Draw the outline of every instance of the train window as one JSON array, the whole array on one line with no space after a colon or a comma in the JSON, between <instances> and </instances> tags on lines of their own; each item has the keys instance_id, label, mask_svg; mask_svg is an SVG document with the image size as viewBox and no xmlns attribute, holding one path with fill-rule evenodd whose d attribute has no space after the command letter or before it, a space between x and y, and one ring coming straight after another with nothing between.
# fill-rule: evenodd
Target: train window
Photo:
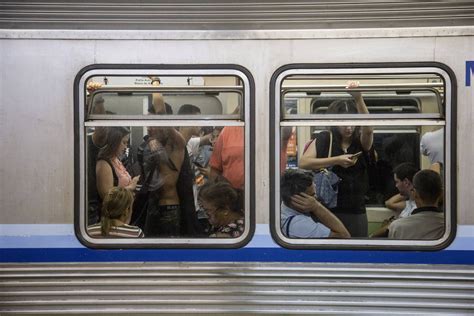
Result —
<instances>
[{"instance_id":1,"label":"train window","mask_svg":"<svg viewBox=\"0 0 474 316\"><path fill-rule=\"evenodd\" d=\"M453 236L455 212L453 171L455 167L454 150L453 81L450 70L439 64L421 64L417 66L372 67L352 65L350 69L340 65L326 67L291 65L282 67L274 75L272 81L272 130L275 136L271 143L275 156L272 166L271 229L274 239L283 246L291 248L341 248L436 249L445 247Z\"/></svg>"},{"instance_id":2,"label":"train window","mask_svg":"<svg viewBox=\"0 0 474 316\"><path fill-rule=\"evenodd\" d=\"M191 69L176 67L143 69L91 66L80 73L76 79L76 108L78 121L77 146L78 167L75 227L77 236L86 246L115 248L132 247L219 247L230 248L241 247L249 241L254 230L253 195L252 133L251 114L253 110L253 82L249 72L239 66L205 69Z\"/></svg>"}]
</instances>

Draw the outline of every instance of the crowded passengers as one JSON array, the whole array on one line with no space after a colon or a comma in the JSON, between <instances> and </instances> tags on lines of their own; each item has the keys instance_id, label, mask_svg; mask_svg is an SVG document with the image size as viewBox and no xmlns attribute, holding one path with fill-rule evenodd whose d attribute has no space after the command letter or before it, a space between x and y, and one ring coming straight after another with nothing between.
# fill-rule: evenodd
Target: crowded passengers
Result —
<instances>
[{"instance_id":1,"label":"crowded passengers","mask_svg":"<svg viewBox=\"0 0 474 316\"><path fill-rule=\"evenodd\" d=\"M243 136L234 142L234 133L220 127L210 128L203 128L188 126L179 127L149 126L141 144L137 148L135 157L129 157L128 153L130 130L124 127L98 127L94 129L88 143L88 186L89 208L87 220L91 234L98 237L98 228L111 221L104 213L110 211L105 208L104 200L114 190L123 189L134 195L134 201L129 214L122 210L115 210L127 219L123 223L140 229L141 236L162 238L197 237L237 237L242 234L245 224L241 199L243 199ZM152 102L148 110L148 115L168 115L173 113L170 105L165 102L161 93L153 93ZM191 104L183 104L178 111L178 115L189 115L200 114L200 108ZM100 96L94 102L92 114L105 114L104 101ZM121 238L121 234L111 234L102 229L101 237L112 236ZM159 85L159 81L152 78L152 85ZM226 179L222 174L233 176ZM208 205L216 205L212 209Z\"/></svg>"},{"instance_id":2,"label":"crowded passengers","mask_svg":"<svg viewBox=\"0 0 474 316\"><path fill-rule=\"evenodd\" d=\"M90 138L88 188L89 199L88 230L93 237L141 237L160 238L205 237L236 238L242 235L248 223L244 215L244 128L232 126L210 128L206 127L182 126L178 128L165 126L150 126L134 156L127 163L122 159L129 146L130 130L124 127L97 127ZM282 164L280 187L281 196L280 215L281 233L288 238L369 238L369 224L366 206L370 170L378 156L374 148L374 133L372 127L334 126L316 136L306 147L300 158L297 168L286 168L286 161ZM387 208L394 211L394 216L370 237L401 239L439 239L444 232L444 219L442 204L442 182L439 174L419 169L409 161L393 167L393 176L398 193L384 202ZM358 86L353 81L347 88L353 100L336 100L328 106L327 114L365 114L369 113L361 93L350 89ZM172 110L159 93L154 93L148 115L171 115ZM119 205L110 200L119 189L133 194L132 205L111 211L111 205ZM179 106L178 115L200 115L200 108L192 103ZM323 169L336 180L331 185L336 188L328 199L328 178L320 177ZM104 110L103 99L97 99L95 109L97 113ZM286 142L292 134L290 128L285 135ZM128 234L120 233L126 228L134 233ZM152 79L152 85L159 85L159 81ZM424 235L417 225L426 228ZM438 172L443 166L439 161Z\"/></svg>"}]
</instances>

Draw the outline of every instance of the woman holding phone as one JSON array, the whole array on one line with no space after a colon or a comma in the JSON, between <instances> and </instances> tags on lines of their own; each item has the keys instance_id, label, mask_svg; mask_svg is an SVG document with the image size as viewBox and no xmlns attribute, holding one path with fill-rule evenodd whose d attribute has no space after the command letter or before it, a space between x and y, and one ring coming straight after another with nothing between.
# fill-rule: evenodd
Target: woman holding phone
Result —
<instances>
[{"instance_id":1,"label":"woman holding phone","mask_svg":"<svg viewBox=\"0 0 474 316\"><path fill-rule=\"evenodd\" d=\"M109 127L107 130L105 146L100 150L96 166L96 172L97 186L99 197L103 200L106 195L113 186L118 186L130 190L132 193L136 188L139 176L132 178L122 163L120 158L125 152L128 145L130 130L124 127Z\"/></svg>"},{"instance_id":2,"label":"woman holding phone","mask_svg":"<svg viewBox=\"0 0 474 316\"><path fill-rule=\"evenodd\" d=\"M301 157L299 167L303 169L314 170L331 167L333 172L337 174L341 180L338 185L337 206L330 209L343 223L353 237L368 237L368 224L365 203L365 196L368 190L368 166L370 157L369 153L373 143L373 128L368 126L357 127L351 126L340 126L338 127L330 127L329 130L320 132ZM348 82L347 90L354 100L337 100L332 102L328 108L326 114L369 114L367 107L360 92L351 91L351 88L358 88L359 82ZM329 145L332 140L332 146ZM331 153L328 152L331 147Z\"/></svg>"}]
</instances>

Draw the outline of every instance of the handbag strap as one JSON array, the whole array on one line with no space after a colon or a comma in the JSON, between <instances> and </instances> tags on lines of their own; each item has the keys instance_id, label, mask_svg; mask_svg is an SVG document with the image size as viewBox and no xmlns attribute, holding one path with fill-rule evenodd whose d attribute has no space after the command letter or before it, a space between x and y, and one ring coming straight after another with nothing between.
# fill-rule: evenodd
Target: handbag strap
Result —
<instances>
[{"instance_id":1,"label":"handbag strap","mask_svg":"<svg viewBox=\"0 0 474 316\"><path fill-rule=\"evenodd\" d=\"M290 224L291 222L295 216L296 215L293 215L289 216L286 220L286 235L289 239L290 238L289 233Z\"/></svg>"},{"instance_id":2,"label":"handbag strap","mask_svg":"<svg viewBox=\"0 0 474 316\"><path fill-rule=\"evenodd\" d=\"M332 155L332 142L333 138L332 131L329 131L330 134L329 143L328 157L329 159Z\"/></svg>"},{"instance_id":3,"label":"handbag strap","mask_svg":"<svg viewBox=\"0 0 474 316\"><path fill-rule=\"evenodd\" d=\"M328 158L331 158L332 154L332 140L333 138L332 131L329 131L329 145L328 154ZM313 142L315 147L316 145L316 139L315 139L311 141ZM305 150L306 152L306 149Z\"/></svg>"}]
</instances>

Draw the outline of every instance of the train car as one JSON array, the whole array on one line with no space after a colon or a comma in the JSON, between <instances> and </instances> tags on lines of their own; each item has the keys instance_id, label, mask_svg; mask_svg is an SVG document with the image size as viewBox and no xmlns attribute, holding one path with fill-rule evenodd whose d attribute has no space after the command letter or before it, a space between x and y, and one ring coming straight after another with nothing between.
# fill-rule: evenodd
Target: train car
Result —
<instances>
[{"instance_id":1,"label":"train car","mask_svg":"<svg viewBox=\"0 0 474 316\"><path fill-rule=\"evenodd\" d=\"M183 1L118 1L114 2L40 1L7 1L0 4L1 133L0 314L273 314L474 314L474 213L470 205L473 149L474 69L474 5L469 1L412 1L370 2L344 1L254 2L206 1L199 4ZM285 215L297 202L285 202L287 175L298 174L314 180L323 171L304 163L312 149L319 158L334 158L331 144L325 157L318 148L324 134L335 145L343 128L350 129L355 144L342 149L339 162L325 165L336 174L360 165L360 174L337 180L336 204L321 199L323 194L300 195L313 206ZM405 206L393 207L388 200L402 191L395 170L405 162L429 175L442 192L433 209L437 220L436 234L417 235L431 228L431 218L417 224L411 235L394 235L394 225L378 235L381 228L398 216L414 195L420 202L424 191L415 181L400 202ZM113 187L131 197L117 218L109 208ZM290 233L290 221L305 215L306 224L321 228L321 235L313 235L303 226ZM206 199L207 184L222 176L229 194L215 193ZM338 211L345 202L363 224L361 233ZM196 153L185 146L199 132L204 140ZM408 218L421 214L425 203L418 205ZM107 217L115 227L127 228L112 235ZM349 190L356 193L343 201L340 192ZM334 104L344 102L345 110L333 112ZM223 197L228 208L217 205Z\"/></svg>"}]
</instances>

